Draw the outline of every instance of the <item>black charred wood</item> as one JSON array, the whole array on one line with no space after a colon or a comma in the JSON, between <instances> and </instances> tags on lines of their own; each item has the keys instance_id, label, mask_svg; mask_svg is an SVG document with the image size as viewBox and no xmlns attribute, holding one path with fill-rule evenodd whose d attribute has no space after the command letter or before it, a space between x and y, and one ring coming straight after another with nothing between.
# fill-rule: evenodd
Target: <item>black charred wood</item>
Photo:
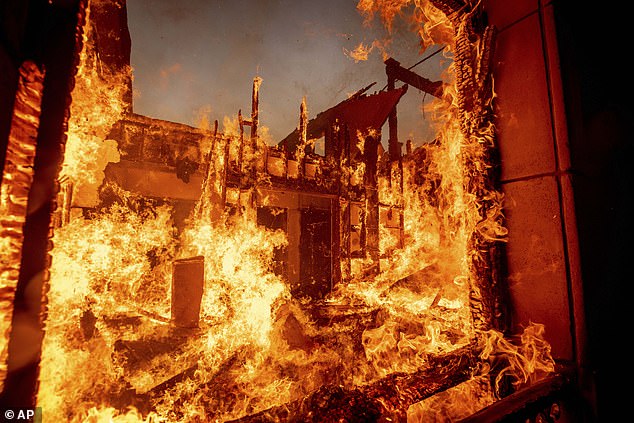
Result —
<instances>
[{"instance_id":1,"label":"black charred wood","mask_svg":"<svg viewBox=\"0 0 634 423\"><path fill-rule=\"evenodd\" d=\"M442 98L443 86L443 81L432 81L417 74L412 71L401 66L399 62L392 58L388 58L385 62L386 66L386 72L388 76L388 80L399 80L438 98Z\"/></svg>"},{"instance_id":2,"label":"black charred wood","mask_svg":"<svg viewBox=\"0 0 634 423\"><path fill-rule=\"evenodd\" d=\"M547 409L547 414L556 413L552 405L561 398L562 393L570 382L563 374L554 374L526 388L520 390L500 400L472 415L462 420L461 423L481 423L504 422L529 421L540 421L535 416ZM554 421L557 419L549 420L547 419L542 421Z\"/></svg>"},{"instance_id":3,"label":"black charred wood","mask_svg":"<svg viewBox=\"0 0 634 423\"><path fill-rule=\"evenodd\" d=\"M317 423L342 422L359 422L404 421L409 406L424 399L467 380L474 363L474 358L470 346L441 357L432 358L426 368L411 374L399 373L390 375L374 383L359 388L348 388L340 386L324 386L302 399L233 421L237 423L270 423L275 422L304 423L313 422Z\"/></svg>"},{"instance_id":4,"label":"black charred wood","mask_svg":"<svg viewBox=\"0 0 634 423\"><path fill-rule=\"evenodd\" d=\"M461 0L432 0L431 3L437 8L442 11L445 15L449 16L465 7L465 2Z\"/></svg>"},{"instance_id":5,"label":"black charred wood","mask_svg":"<svg viewBox=\"0 0 634 423\"><path fill-rule=\"evenodd\" d=\"M176 176L185 183L189 183L192 174L198 169L199 165L197 162L193 161L186 157L176 160L175 166L176 170Z\"/></svg>"}]
</instances>

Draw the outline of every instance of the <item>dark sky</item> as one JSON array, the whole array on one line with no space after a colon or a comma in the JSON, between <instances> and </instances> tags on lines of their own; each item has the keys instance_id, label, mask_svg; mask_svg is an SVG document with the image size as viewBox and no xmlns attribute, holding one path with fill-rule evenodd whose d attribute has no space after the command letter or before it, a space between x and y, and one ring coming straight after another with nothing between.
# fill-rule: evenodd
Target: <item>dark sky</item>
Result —
<instances>
[{"instance_id":1,"label":"dark sky","mask_svg":"<svg viewBox=\"0 0 634 423\"><path fill-rule=\"evenodd\" d=\"M370 92L382 89L386 82L382 54L375 48L367 60L357 62L345 54L345 50L352 50L361 42L369 45L376 39L387 39L387 33L377 18L371 26L364 25L364 18L356 9L357 0L190 0L181 2L172 0L128 0L128 17L132 41L132 63L134 75L134 112L149 116L196 126L201 112L222 123L224 116L236 117L239 108L245 116L250 114L252 82L255 75L264 79L260 91L260 123L269 128L274 142L282 139L297 126L300 102L305 95L310 118L341 101L350 94L376 81ZM412 136L418 142L430 141L427 123L418 109L425 95L411 88L399 106L399 129L402 140ZM390 38L389 54L407 67L421 59L419 42L409 23L402 19L396 23ZM432 80L440 77L440 61L439 56L413 69ZM436 48L432 46L423 56Z\"/></svg>"}]
</instances>

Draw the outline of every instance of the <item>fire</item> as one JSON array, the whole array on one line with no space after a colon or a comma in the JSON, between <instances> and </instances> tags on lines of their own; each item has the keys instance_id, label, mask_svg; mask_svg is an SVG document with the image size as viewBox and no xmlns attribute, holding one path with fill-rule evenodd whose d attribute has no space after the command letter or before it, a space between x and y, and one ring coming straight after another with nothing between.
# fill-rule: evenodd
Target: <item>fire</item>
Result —
<instances>
[{"instance_id":1,"label":"fire","mask_svg":"<svg viewBox=\"0 0 634 423\"><path fill-rule=\"evenodd\" d=\"M68 134L60 180L71 182L75 201L83 206L95 206L98 202L97 191L105 176L103 171L108 162L119 162L119 153L116 141L108 138L111 128L123 115L127 106L123 99L126 85L126 72L113 74L100 68L96 51L89 41L94 35L92 26L87 24L83 36L84 49L81 54L71 104ZM90 7L86 12L86 20L90 23Z\"/></svg>"},{"instance_id":2,"label":"fire","mask_svg":"<svg viewBox=\"0 0 634 423\"><path fill-rule=\"evenodd\" d=\"M157 330L152 325L140 326L125 322L125 315L139 310L159 316L169 314L169 288L165 266L152 258L174 255L173 237L165 228L170 226L170 210L164 207L149 211L132 212L129 204L115 204L90 219L76 218L68 225L57 230L54 237L55 253L51 271L51 288L49 292L49 315L56 317L47 322L47 335L43 347L41 378L47 382L40 385L38 400L63 421L70 411L86 401L98 405L99 395L118 390L122 370L111 359L117 341L126 337L126 329L133 325L136 331Z\"/></svg>"},{"instance_id":3,"label":"fire","mask_svg":"<svg viewBox=\"0 0 634 423\"><path fill-rule=\"evenodd\" d=\"M273 257L273 251L286 243L285 235L280 231L273 233L263 230L245 216L228 219L214 226L198 222L184 233L184 244L188 246L185 254L193 256L200 255L205 256L205 266L206 283L201 316L212 325L231 316L230 322L243 342L264 347L270 345L271 317L273 303L286 291L285 283L269 271Z\"/></svg>"},{"instance_id":4,"label":"fire","mask_svg":"<svg viewBox=\"0 0 634 423\"><path fill-rule=\"evenodd\" d=\"M367 23L371 22L378 13L382 21L382 22L389 31L391 31L393 23L396 17L402 14L404 9L412 4L412 0L360 0L357 5L359 12L364 15Z\"/></svg>"},{"instance_id":5,"label":"fire","mask_svg":"<svg viewBox=\"0 0 634 423\"><path fill-rule=\"evenodd\" d=\"M87 423L153 423L165 422L166 420L161 418L153 413L144 418L137 410L131 409L122 414L116 409L111 407L107 408L99 408L95 407L88 410L83 421Z\"/></svg>"},{"instance_id":6,"label":"fire","mask_svg":"<svg viewBox=\"0 0 634 423\"><path fill-rule=\"evenodd\" d=\"M362 61L367 61L370 53L374 47L374 45L367 46L362 43L360 43L356 48L351 51L344 49L344 53L353 59L357 62Z\"/></svg>"},{"instance_id":7,"label":"fire","mask_svg":"<svg viewBox=\"0 0 634 423\"><path fill-rule=\"evenodd\" d=\"M76 186L92 186L84 198L64 225L55 229L48 318L43 348L38 402L55 421L227 421L269 410L291 409L305 398L335 390L352 395L378 390L386 380L418 376L446 358L472 348L482 365L470 367L470 380L416 405L403 402L414 418L436 413L457 416L470 411L449 409L445 404L459 400L481 408L492 403L501 393L485 381L493 371L497 382L510 377L519 386L555 369L541 325L530 326L515 345L485 323L477 312L487 304L481 298L477 261L482 254L481 243L503 241L507 233L502 224L501 194L491 189L478 196L471 186L487 168L486 148L493 142L493 126L464 123L471 118L458 86L463 70L458 62L448 68L443 96L428 111L437 123L436 142L421 146L398 163L389 163L377 180L378 239L375 251L353 257L342 281L320 303L294 297L286 277L275 270L275 254L291 244L286 232L257 225L257 207L270 205L266 193L272 177L265 172L266 154L271 153L255 107L250 117L225 118L223 133L211 132L207 121L201 145L206 147L201 195L183 229L176 229L170 202L136 196L115 185L102 184L104 165L121 160L113 142L103 141L125 109L116 79L104 80L84 50L73 105L64 175ZM448 55L457 54L453 36L457 22L428 2L363 0L357 6L368 19L378 13L389 30L395 17L407 11L419 22L424 43L448 43ZM176 260L194 258L204 261L203 292L197 326L175 327L172 315ZM342 179L362 188L370 171L362 162L343 157L337 165ZM305 98L300 109L298 154L287 161L303 162L315 144L307 135L307 108ZM350 225L368 225L371 203L368 194ZM379 134L360 131L354 141L363 156ZM315 178L326 164L326 159L315 158ZM261 79L254 79L253 102L256 106ZM227 182L231 173L239 175L231 184Z\"/></svg>"},{"instance_id":8,"label":"fire","mask_svg":"<svg viewBox=\"0 0 634 423\"><path fill-rule=\"evenodd\" d=\"M510 378L512 384L516 387L536 381L545 376L555 371L555 363L550 353L550 345L543 338L545 327L541 324L530 324L519 337L519 345L514 344L509 340L504 338L502 334L496 331L489 331L481 340L483 344L481 355L482 359L494 366L504 363L502 369L498 369L494 384L497 394L501 389L500 385L505 378Z\"/></svg>"}]
</instances>

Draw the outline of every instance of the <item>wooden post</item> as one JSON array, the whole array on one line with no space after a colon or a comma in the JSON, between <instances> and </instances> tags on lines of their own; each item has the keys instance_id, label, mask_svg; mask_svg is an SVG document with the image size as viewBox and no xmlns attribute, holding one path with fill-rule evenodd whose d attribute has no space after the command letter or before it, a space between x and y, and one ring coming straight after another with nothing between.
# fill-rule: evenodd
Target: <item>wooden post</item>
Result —
<instances>
[{"instance_id":1,"label":"wooden post","mask_svg":"<svg viewBox=\"0 0 634 423\"><path fill-rule=\"evenodd\" d=\"M341 154L340 141L341 136L337 122L329 128L325 140L333 145L333 153L334 159L332 163L334 169L334 173L336 180L338 196L331 200L331 239L332 287L337 284L342 282L342 275L341 260L343 256L342 245L342 238L345 222L342 218L341 176L340 159Z\"/></svg>"},{"instance_id":2,"label":"wooden post","mask_svg":"<svg viewBox=\"0 0 634 423\"><path fill-rule=\"evenodd\" d=\"M251 177L254 184L257 179L257 175L260 164L260 158L258 155L258 137L259 115L259 88L262 82L261 77L255 77L253 81L252 100L251 123L251 130L250 132L252 160L251 165Z\"/></svg>"},{"instance_id":3,"label":"wooden post","mask_svg":"<svg viewBox=\"0 0 634 423\"><path fill-rule=\"evenodd\" d=\"M393 185L392 170L396 162L398 169L398 180L401 203L402 206L399 211L400 217L399 247L403 248L404 236L404 218L403 214L404 210L403 199L404 179L401 144L398 140L397 107L395 104L388 118L389 131L388 150L389 155L388 172L388 184L391 189ZM396 70L400 65L398 61L392 59L385 62L386 66L386 72L388 79L388 89L391 90L395 89L396 75Z\"/></svg>"},{"instance_id":4,"label":"wooden post","mask_svg":"<svg viewBox=\"0 0 634 423\"><path fill-rule=\"evenodd\" d=\"M284 177L287 181L288 179L288 173L289 153L288 140L285 139L283 144L282 146L283 150L284 166Z\"/></svg>"},{"instance_id":5,"label":"wooden post","mask_svg":"<svg viewBox=\"0 0 634 423\"><path fill-rule=\"evenodd\" d=\"M348 282L351 277L351 229L350 208L351 206L349 188L350 176L349 172L339 172L337 176L339 189L340 219L341 259L340 257L341 278L343 282ZM349 133L347 125L345 125L339 129L336 139L335 150L335 156L338 169L341 169L343 161L345 161L346 166L350 166L349 159L350 148L349 143Z\"/></svg>"},{"instance_id":6,"label":"wooden post","mask_svg":"<svg viewBox=\"0 0 634 423\"><path fill-rule=\"evenodd\" d=\"M388 148L390 163L399 160L401 155L400 146L398 139L397 110L395 105L389 115L388 119L389 131ZM396 79L393 70L395 65L398 66L400 62L394 61L386 61L386 72L388 80L387 85L388 90L394 90ZM391 176L387 176L389 177L391 182Z\"/></svg>"},{"instance_id":7,"label":"wooden post","mask_svg":"<svg viewBox=\"0 0 634 423\"><path fill-rule=\"evenodd\" d=\"M308 123L307 114L306 99L304 97L300 106L299 136L299 144L296 150L296 157L298 164L298 180L302 180L304 176L305 172L304 168L305 164L306 147L307 139L307 121Z\"/></svg>"},{"instance_id":8,"label":"wooden post","mask_svg":"<svg viewBox=\"0 0 634 423\"><path fill-rule=\"evenodd\" d=\"M227 192L227 175L229 164L229 160L231 137L221 137L225 142L223 146L224 150L223 153L223 162L221 172L221 180L220 182L222 211L224 212L226 206Z\"/></svg>"},{"instance_id":9,"label":"wooden post","mask_svg":"<svg viewBox=\"0 0 634 423\"><path fill-rule=\"evenodd\" d=\"M380 269L379 232L379 198L377 174L378 148L380 137L373 135L366 135L364 142L364 153L365 171L364 175L365 195L365 214L364 218L365 242L366 255L369 257L372 263L370 272L374 274L378 273Z\"/></svg>"},{"instance_id":10,"label":"wooden post","mask_svg":"<svg viewBox=\"0 0 634 423\"><path fill-rule=\"evenodd\" d=\"M218 200L218 198L214 198L213 191L214 188L213 181L219 177L217 167L217 163L213 161L217 140L218 121L215 119L213 138L212 138L210 147L205 159L206 166L201 187L201 197L194 215L198 218L208 218L211 216L202 216L207 211L209 211L209 207L213 207L213 202ZM220 195L222 206L221 210L224 210L224 200L221 193Z\"/></svg>"},{"instance_id":11,"label":"wooden post","mask_svg":"<svg viewBox=\"0 0 634 423\"><path fill-rule=\"evenodd\" d=\"M238 179L237 177L238 184L238 188L237 209L240 210L241 202L241 198L243 183L246 178L243 175L243 166L244 144L244 124L246 123L250 124L250 122L245 122L242 116L241 109L238 111L239 133L239 143L237 157L236 161L237 163Z\"/></svg>"},{"instance_id":12,"label":"wooden post","mask_svg":"<svg viewBox=\"0 0 634 423\"><path fill-rule=\"evenodd\" d=\"M239 143L237 159L237 169L239 174L242 175L242 165L244 149L244 121L241 112L241 108L238 112L239 132ZM241 178L238 179L241 180Z\"/></svg>"}]
</instances>

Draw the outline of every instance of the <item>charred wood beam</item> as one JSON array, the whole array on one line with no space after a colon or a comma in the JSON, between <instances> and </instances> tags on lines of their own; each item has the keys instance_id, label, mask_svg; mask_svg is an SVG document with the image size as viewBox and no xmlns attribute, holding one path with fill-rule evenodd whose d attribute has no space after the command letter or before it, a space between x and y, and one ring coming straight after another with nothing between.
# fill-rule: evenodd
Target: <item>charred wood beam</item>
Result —
<instances>
[{"instance_id":1,"label":"charred wood beam","mask_svg":"<svg viewBox=\"0 0 634 423\"><path fill-rule=\"evenodd\" d=\"M378 148L380 141L380 137L373 135L367 135L364 141L364 156L363 156L365 167L364 176L365 198L365 214L364 218L365 240L365 247L366 255L371 259L371 273L379 273L380 269L379 230L379 209L378 170Z\"/></svg>"},{"instance_id":2,"label":"charred wood beam","mask_svg":"<svg viewBox=\"0 0 634 423\"><path fill-rule=\"evenodd\" d=\"M389 138L388 141L388 149L390 161L398 160L401 156L401 147L398 140L398 129L397 106L395 106L388 117ZM388 59L386 62L386 71L388 79L387 88L391 90L395 89L396 76L394 74L394 67L400 65L393 59Z\"/></svg>"},{"instance_id":3,"label":"charred wood beam","mask_svg":"<svg viewBox=\"0 0 634 423\"><path fill-rule=\"evenodd\" d=\"M341 245L341 257L340 264L342 280L346 282L350 280L352 272L351 265L351 212L350 189L350 172L339 172L339 195L341 207L341 213L339 233ZM340 169L350 164L350 134L347 125L344 126L339 132L339 136L337 140L338 152L338 163Z\"/></svg>"},{"instance_id":4,"label":"charred wood beam","mask_svg":"<svg viewBox=\"0 0 634 423\"><path fill-rule=\"evenodd\" d=\"M205 172L203 178L203 188L207 182L208 184L209 178L209 172L212 165L212 161L214 153L214 149L216 145L217 141L218 129L218 120L214 120L214 129L213 136L209 150L205 158L205 165L206 163Z\"/></svg>"},{"instance_id":5,"label":"charred wood beam","mask_svg":"<svg viewBox=\"0 0 634 423\"><path fill-rule=\"evenodd\" d=\"M240 174L244 174L243 169L244 145L244 124L251 124L245 121L242 116L241 110L238 111L239 133L239 144L237 160L237 169ZM239 188L243 187L241 181Z\"/></svg>"},{"instance_id":6,"label":"charred wood beam","mask_svg":"<svg viewBox=\"0 0 634 423\"><path fill-rule=\"evenodd\" d=\"M475 58L473 54L471 38L472 34L469 15L465 13L463 18L456 22L454 30L455 55L456 82L457 88L458 106L462 114L461 121L461 125L463 128L471 123L469 117L463 114L473 111L476 102L475 95L475 76L474 72Z\"/></svg>"},{"instance_id":7,"label":"charred wood beam","mask_svg":"<svg viewBox=\"0 0 634 423\"><path fill-rule=\"evenodd\" d=\"M541 421L534 417L539 413L535 408L543 408L539 406L543 404L548 404L549 412L557 413L556 408L552 407L568 384L571 384L563 374L554 374L543 379L500 400L472 415L459 421L462 423L483 423L504 422L527 421ZM551 421L547 419L542 421Z\"/></svg>"},{"instance_id":8,"label":"charred wood beam","mask_svg":"<svg viewBox=\"0 0 634 423\"><path fill-rule=\"evenodd\" d=\"M372 87L376 84L376 82L372 82L372 83L363 88L359 90L349 97L349 101L350 100L356 99L360 97L364 94Z\"/></svg>"},{"instance_id":9,"label":"charred wood beam","mask_svg":"<svg viewBox=\"0 0 634 423\"><path fill-rule=\"evenodd\" d=\"M407 410L410 406L438 393L465 381L471 377L471 371L476 363L471 347L467 347L441 357L432 358L429 362L427 367L413 374L393 374L370 385L364 390L365 394L371 397L378 398L383 406L382 417L389 418L393 421L405 421Z\"/></svg>"},{"instance_id":10,"label":"charred wood beam","mask_svg":"<svg viewBox=\"0 0 634 423\"><path fill-rule=\"evenodd\" d=\"M200 368L200 363L196 362L179 373L155 386L143 393L139 393L130 386L126 389L113 392L107 397L112 405L122 410L128 409L132 405L145 415L156 411L155 405L169 390L173 389L181 383L190 383L195 380L199 383L197 392L207 392L206 397L211 401L215 398L228 398L239 394L239 388L235 378L246 361L248 356L254 352L248 345L239 348L222 362L215 372L203 378L196 374ZM218 411L210 406L206 414L211 422ZM188 397L176 399L176 408L181 407ZM175 339L171 342L180 343L179 339Z\"/></svg>"},{"instance_id":11,"label":"charred wood beam","mask_svg":"<svg viewBox=\"0 0 634 423\"><path fill-rule=\"evenodd\" d=\"M224 147L223 156L223 162L221 174L221 202L224 212L224 207L226 206L227 198L227 179L229 163L230 145L232 138L230 137L224 137L224 142L223 149Z\"/></svg>"},{"instance_id":12,"label":"charred wood beam","mask_svg":"<svg viewBox=\"0 0 634 423\"><path fill-rule=\"evenodd\" d=\"M465 174L463 184L466 193L478 200L480 220L469 240L470 259L469 263L471 278L470 300L474 324L479 330L487 330L493 328L503 331L507 328L507 318L504 306L507 293L501 281L500 267L502 248L502 241L486 233L487 228L496 223L501 227L503 216L497 211L501 208L500 197L495 195L498 183L496 171L495 134L493 130L493 116L491 104L492 95L490 71L495 37L495 28L487 26L479 4L474 7L460 0L432 0L432 4L447 15L454 27L454 42L458 112L461 130L465 138L465 147L462 151L462 157ZM481 163L489 165L482 171Z\"/></svg>"},{"instance_id":13,"label":"charred wood beam","mask_svg":"<svg viewBox=\"0 0 634 423\"><path fill-rule=\"evenodd\" d=\"M342 282L342 270L341 266L342 260L342 251L341 236L342 216L343 212L341 203L338 197L331 201L331 230L330 228L331 234L331 269L332 267L331 284L330 289L332 290L334 286Z\"/></svg>"},{"instance_id":14,"label":"charred wood beam","mask_svg":"<svg viewBox=\"0 0 634 423\"><path fill-rule=\"evenodd\" d=\"M489 97L492 89L491 84L491 69L494 53L494 49L497 32L496 28L492 26L487 26L485 29L480 42L480 46L479 50L481 51L477 64L476 73L476 82L478 86L478 98L485 98Z\"/></svg>"},{"instance_id":15,"label":"charred wood beam","mask_svg":"<svg viewBox=\"0 0 634 423\"><path fill-rule=\"evenodd\" d=\"M350 201L343 198L340 201L340 206L339 233L341 249L339 262L340 264L341 280L344 282L348 282L351 278L352 271L351 266L351 227L350 223L351 209Z\"/></svg>"},{"instance_id":16,"label":"charred wood beam","mask_svg":"<svg viewBox=\"0 0 634 423\"><path fill-rule=\"evenodd\" d=\"M255 77L253 81L252 100L251 123L250 139L251 141L251 167L250 171L252 180L257 182L257 175L260 164L260 160L258 154L258 137L259 115L259 88L262 82L262 78Z\"/></svg>"},{"instance_id":17,"label":"charred wood beam","mask_svg":"<svg viewBox=\"0 0 634 423\"><path fill-rule=\"evenodd\" d=\"M304 98L300 106L299 129L299 135L298 144L299 148L295 151L297 163L298 163L298 180L303 180L305 173L305 157L307 153L307 137L308 119L306 103L305 98Z\"/></svg>"},{"instance_id":18,"label":"charred wood beam","mask_svg":"<svg viewBox=\"0 0 634 423\"><path fill-rule=\"evenodd\" d=\"M225 208L226 202L226 181L228 161L227 162L228 154L229 138L218 137L218 121L216 120L214 124L214 131L211 139L210 148L204 161L206 164L206 170L203 175L199 199L195 211L195 215L198 219L202 219L209 222L215 222L219 220Z\"/></svg>"},{"instance_id":19,"label":"charred wood beam","mask_svg":"<svg viewBox=\"0 0 634 423\"><path fill-rule=\"evenodd\" d=\"M465 1L461 0L431 0L431 3L449 17L450 17L455 13L463 9L466 5Z\"/></svg>"},{"instance_id":20,"label":"charred wood beam","mask_svg":"<svg viewBox=\"0 0 634 423\"><path fill-rule=\"evenodd\" d=\"M330 129L327 138L334 147L332 161L338 194L337 198L331 200L331 216L332 220L331 229L331 240L332 274L333 286L342 282L343 277L342 266L342 261L344 254L343 235L347 224L344 218L346 206L346 202L342 202L342 182L341 169L337 164L341 162L342 146L342 132L336 123Z\"/></svg>"},{"instance_id":21,"label":"charred wood beam","mask_svg":"<svg viewBox=\"0 0 634 423\"><path fill-rule=\"evenodd\" d=\"M438 98L442 98L443 86L443 81L432 81L417 74L401 66L399 62L392 58L388 58L385 62L388 79L388 87L391 79L393 85L395 80L399 80L418 89L434 96Z\"/></svg>"},{"instance_id":22,"label":"charred wood beam","mask_svg":"<svg viewBox=\"0 0 634 423\"><path fill-rule=\"evenodd\" d=\"M440 357L432 358L426 368L411 374L399 373L390 375L376 382L357 388L349 388L340 386L326 385L306 397L281 406L276 407L233 421L237 423L300 422L336 422L340 421L359 422L406 421L406 414L409 406L468 379L475 360L469 347Z\"/></svg>"},{"instance_id":23,"label":"charred wood beam","mask_svg":"<svg viewBox=\"0 0 634 423\"><path fill-rule=\"evenodd\" d=\"M205 169L201 186L201 200L208 197L210 201L212 201L211 194L213 187L211 182L214 178L216 164L213 160L214 156L214 151L217 144L217 137L218 121L216 120L214 124L214 133L209 150L206 155L204 161L205 165ZM204 201L199 201L195 212L196 218L201 219L204 208Z\"/></svg>"}]
</instances>

